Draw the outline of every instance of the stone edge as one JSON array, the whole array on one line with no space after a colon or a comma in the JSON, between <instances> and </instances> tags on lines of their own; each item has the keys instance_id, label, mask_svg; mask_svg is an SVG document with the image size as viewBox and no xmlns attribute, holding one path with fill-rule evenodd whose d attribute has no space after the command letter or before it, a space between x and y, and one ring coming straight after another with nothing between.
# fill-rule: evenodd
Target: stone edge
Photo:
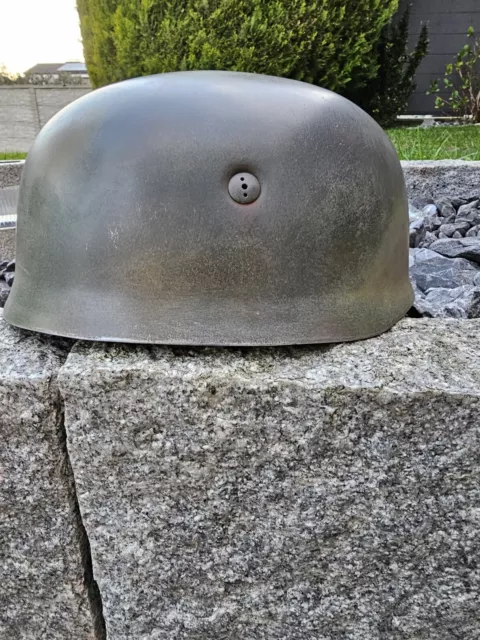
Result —
<instances>
[{"instance_id":1,"label":"stone edge","mask_svg":"<svg viewBox=\"0 0 480 640\"><path fill-rule=\"evenodd\" d=\"M14 379L18 377L28 378L29 373L37 380L42 377L48 381L48 388L51 395L59 434L58 446L63 459L62 472L65 478L65 489L68 497L69 509L71 511L76 529L76 541L79 555L84 574L84 581L91 615L93 636L91 640L106 640L106 633L101 596L93 574L90 544L83 522L79 505L74 474L70 459L65 422L65 405L59 382L60 372L65 365L76 342L67 339L39 334L18 328L8 324L6 331L10 334L5 342L6 348L10 350L25 343L30 347L34 344L39 356L35 362L31 362L31 372L26 368L25 363L21 363L18 371L11 372ZM3 309L0 307L0 331L5 330L6 321L3 316ZM47 363L47 359L41 356L46 349L51 352L52 362ZM0 341L0 355L3 349ZM47 367L52 367L51 371L46 371Z\"/></svg>"}]
</instances>

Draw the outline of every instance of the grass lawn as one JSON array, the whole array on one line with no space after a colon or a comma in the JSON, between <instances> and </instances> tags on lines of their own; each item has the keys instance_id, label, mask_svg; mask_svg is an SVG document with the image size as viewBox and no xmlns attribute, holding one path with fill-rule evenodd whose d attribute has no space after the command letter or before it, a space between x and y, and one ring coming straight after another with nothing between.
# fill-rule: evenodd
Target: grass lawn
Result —
<instances>
[{"instance_id":1,"label":"grass lawn","mask_svg":"<svg viewBox=\"0 0 480 640\"><path fill-rule=\"evenodd\" d=\"M5 160L18 160L25 159L27 155L26 153L16 152L0 152L0 161Z\"/></svg>"},{"instance_id":2,"label":"grass lawn","mask_svg":"<svg viewBox=\"0 0 480 640\"><path fill-rule=\"evenodd\" d=\"M432 160L449 159L480 160L480 126L464 126L433 127L422 129L401 127L387 130L401 160Z\"/></svg>"}]
</instances>

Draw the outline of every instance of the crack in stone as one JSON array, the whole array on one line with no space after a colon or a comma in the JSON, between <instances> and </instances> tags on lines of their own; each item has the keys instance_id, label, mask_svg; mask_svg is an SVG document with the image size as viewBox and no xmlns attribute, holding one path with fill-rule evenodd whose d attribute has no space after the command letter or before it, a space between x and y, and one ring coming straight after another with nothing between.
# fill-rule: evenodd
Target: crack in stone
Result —
<instances>
[{"instance_id":1,"label":"crack in stone","mask_svg":"<svg viewBox=\"0 0 480 640\"><path fill-rule=\"evenodd\" d=\"M64 400L57 386L56 411L56 421L60 448L63 453L63 461L60 473L64 478L69 491L70 505L76 526L77 540L80 550L81 560L83 568L83 581L86 588L91 612L95 640L107 640L106 627L103 611L103 605L99 588L93 574L93 570L90 543L82 518L78 501L75 480L69 456L65 423ZM57 384L58 371L50 383ZM71 349L69 349L64 362L65 362Z\"/></svg>"}]
</instances>

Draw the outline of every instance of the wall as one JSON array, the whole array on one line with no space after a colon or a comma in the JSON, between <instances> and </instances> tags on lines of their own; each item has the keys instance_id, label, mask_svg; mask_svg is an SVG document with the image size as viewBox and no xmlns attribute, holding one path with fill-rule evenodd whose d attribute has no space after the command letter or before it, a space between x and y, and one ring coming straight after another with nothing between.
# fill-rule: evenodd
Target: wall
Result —
<instances>
[{"instance_id":1,"label":"wall","mask_svg":"<svg viewBox=\"0 0 480 640\"><path fill-rule=\"evenodd\" d=\"M468 27L473 26L480 34L480 0L412 0L400 0L400 12L403 12L408 4L412 4L410 24L410 47L414 46L420 33L422 22L428 22L430 38L430 51L419 68L417 75L417 87L409 103L408 113L415 114L435 113L441 115L434 108L435 97L425 95L433 79L443 78L446 64L452 62L459 51L468 39L466 35Z\"/></svg>"},{"instance_id":2,"label":"wall","mask_svg":"<svg viewBox=\"0 0 480 640\"><path fill-rule=\"evenodd\" d=\"M0 86L0 152L7 151L27 152L40 129L52 116L68 104L89 92L91 88L77 86L73 87L15 86Z\"/></svg>"}]
</instances>

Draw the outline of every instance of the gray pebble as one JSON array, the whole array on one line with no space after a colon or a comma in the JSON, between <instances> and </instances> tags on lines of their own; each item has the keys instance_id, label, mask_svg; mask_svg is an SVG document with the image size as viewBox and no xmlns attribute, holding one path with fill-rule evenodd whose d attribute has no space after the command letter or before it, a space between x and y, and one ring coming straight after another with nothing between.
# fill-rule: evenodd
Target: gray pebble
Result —
<instances>
[{"instance_id":1,"label":"gray pebble","mask_svg":"<svg viewBox=\"0 0 480 640\"><path fill-rule=\"evenodd\" d=\"M479 207L480 200L474 200L462 206L461 206L458 211L458 216L462 217L474 212L478 211Z\"/></svg>"},{"instance_id":2,"label":"gray pebble","mask_svg":"<svg viewBox=\"0 0 480 640\"><path fill-rule=\"evenodd\" d=\"M409 229L409 246L412 248L420 246L423 242L426 234L425 223L424 219L420 219L411 223Z\"/></svg>"},{"instance_id":3,"label":"gray pebble","mask_svg":"<svg viewBox=\"0 0 480 640\"><path fill-rule=\"evenodd\" d=\"M456 212L454 207L452 203L449 199L441 199L434 202L438 210L443 217L447 217L452 215L455 216Z\"/></svg>"},{"instance_id":4,"label":"gray pebble","mask_svg":"<svg viewBox=\"0 0 480 640\"><path fill-rule=\"evenodd\" d=\"M448 224L443 224L438 230L443 233L448 237L452 237L455 232L459 232L461 238L463 237L470 228L471 224L467 221L458 221L460 222L455 222Z\"/></svg>"},{"instance_id":5,"label":"gray pebble","mask_svg":"<svg viewBox=\"0 0 480 640\"><path fill-rule=\"evenodd\" d=\"M3 280L0 280L0 308L3 308L7 300L8 296L10 292L10 288L7 285Z\"/></svg>"},{"instance_id":6,"label":"gray pebble","mask_svg":"<svg viewBox=\"0 0 480 640\"><path fill-rule=\"evenodd\" d=\"M465 285L473 286L473 281L479 272L479 268L476 264L465 259L460 258L454 259L446 257L430 249L422 248L410 249L410 278L422 292L426 292L433 288L456 288Z\"/></svg>"},{"instance_id":7,"label":"gray pebble","mask_svg":"<svg viewBox=\"0 0 480 640\"><path fill-rule=\"evenodd\" d=\"M462 258L476 263L480 263L480 238L472 238L471 237L458 239L448 238L440 240L432 244L430 248L440 254L449 258Z\"/></svg>"},{"instance_id":8,"label":"gray pebble","mask_svg":"<svg viewBox=\"0 0 480 640\"><path fill-rule=\"evenodd\" d=\"M462 206L468 203L468 202L466 199L462 198L454 198L451 200L453 207L457 210Z\"/></svg>"},{"instance_id":9,"label":"gray pebble","mask_svg":"<svg viewBox=\"0 0 480 640\"><path fill-rule=\"evenodd\" d=\"M425 297L425 301L429 308L430 314L434 317L448 317L470 319L480 317L480 287L463 286L453 289L449 288L435 288L428 291Z\"/></svg>"},{"instance_id":10,"label":"gray pebble","mask_svg":"<svg viewBox=\"0 0 480 640\"><path fill-rule=\"evenodd\" d=\"M438 211L437 207L433 204L429 204L424 207L422 212L425 217L432 217L437 215Z\"/></svg>"}]
</instances>

